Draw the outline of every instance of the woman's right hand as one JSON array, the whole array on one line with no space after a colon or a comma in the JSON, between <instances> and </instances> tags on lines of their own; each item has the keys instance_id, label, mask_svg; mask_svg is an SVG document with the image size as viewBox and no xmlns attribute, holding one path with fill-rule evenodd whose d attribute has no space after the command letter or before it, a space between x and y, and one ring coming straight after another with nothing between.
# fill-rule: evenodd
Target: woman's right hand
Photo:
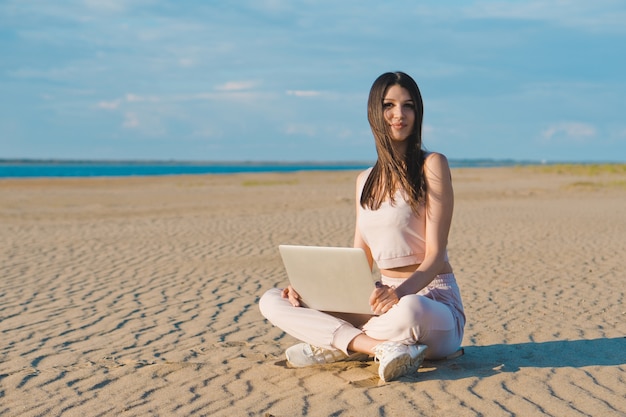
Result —
<instances>
[{"instance_id":1,"label":"woman's right hand","mask_svg":"<svg viewBox=\"0 0 626 417\"><path fill-rule=\"evenodd\" d=\"M295 307L299 307L301 306L300 301L300 295L295 291L291 285L289 285L289 286L283 289L281 294L282 298L287 298L291 304Z\"/></svg>"}]
</instances>

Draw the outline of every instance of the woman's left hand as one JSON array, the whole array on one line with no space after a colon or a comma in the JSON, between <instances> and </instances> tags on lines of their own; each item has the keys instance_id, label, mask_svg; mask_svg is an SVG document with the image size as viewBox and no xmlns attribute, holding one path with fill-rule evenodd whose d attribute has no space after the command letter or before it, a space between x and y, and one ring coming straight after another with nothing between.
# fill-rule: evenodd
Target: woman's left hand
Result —
<instances>
[{"instance_id":1,"label":"woman's left hand","mask_svg":"<svg viewBox=\"0 0 626 417\"><path fill-rule=\"evenodd\" d=\"M391 309L394 305L398 303L399 299L395 290L395 287L391 287L386 285L380 284L375 288L370 297L369 302L373 312L378 315L385 313Z\"/></svg>"}]
</instances>

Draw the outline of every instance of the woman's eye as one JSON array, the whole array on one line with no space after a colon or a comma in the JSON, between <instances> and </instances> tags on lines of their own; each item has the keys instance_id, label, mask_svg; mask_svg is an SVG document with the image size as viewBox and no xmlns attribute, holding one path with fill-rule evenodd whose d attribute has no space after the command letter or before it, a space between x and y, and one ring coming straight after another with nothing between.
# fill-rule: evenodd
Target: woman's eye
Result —
<instances>
[{"instance_id":1,"label":"woman's eye","mask_svg":"<svg viewBox=\"0 0 626 417\"><path fill-rule=\"evenodd\" d=\"M393 103L383 103L383 109L388 109L393 107Z\"/></svg>"},{"instance_id":2,"label":"woman's eye","mask_svg":"<svg viewBox=\"0 0 626 417\"><path fill-rule=\"evenodd\" d=\"M415 107L416 106L412 103L405 103L404 107L407 108L414 109Z\"/></svg>"}]
</instances>

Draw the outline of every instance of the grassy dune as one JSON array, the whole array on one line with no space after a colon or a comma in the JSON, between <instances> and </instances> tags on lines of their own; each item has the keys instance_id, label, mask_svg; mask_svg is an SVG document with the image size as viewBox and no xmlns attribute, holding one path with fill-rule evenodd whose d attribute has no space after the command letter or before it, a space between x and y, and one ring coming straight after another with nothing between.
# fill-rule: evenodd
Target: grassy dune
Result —
<instances>
[{"instance_id":1,"label":"grassy dune","mask_svg":"<svg viewBox=\"0 0 626 417\"><path fill-rule=\"evenodd\" d=\"M606 174L626 174L626 164L616 163L605 163L603 164L565 164L541 165L533 166L534 170L538 172L575 175L590 176L596 176Z\"/></svg>"}]
</instances>

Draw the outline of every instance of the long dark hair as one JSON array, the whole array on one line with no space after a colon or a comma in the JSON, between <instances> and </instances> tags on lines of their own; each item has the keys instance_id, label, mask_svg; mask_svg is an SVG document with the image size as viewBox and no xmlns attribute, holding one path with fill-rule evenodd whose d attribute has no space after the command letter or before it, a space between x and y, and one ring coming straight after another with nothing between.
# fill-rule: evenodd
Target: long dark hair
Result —
<instances>
[{"instance_id":1,"label":"long dark hair","mask_svg":"<svg viewBox=\"0 0 626 417\"><path fill-rule=\"evenodd\" d=\"M376 210L388 197L393 203L395 193L399 187L404 191L408 203L416 214L425 198L426 188L423 172L425 153L422 149L422 135L423 103L420 91L415 81L408 75L402 72L390 72L381 75L376 79L371 88L368 101L368 118L375 141L378 158L364 186L361 196L360 203L362 207ZM407 148L404 157L398 155L393 145L390 128L384 117L383 106L383 101L389 88L395 85L399 85L408 91L414 104L415 118L413 130L406 140Z\"/></svg>"}]
</instances>

